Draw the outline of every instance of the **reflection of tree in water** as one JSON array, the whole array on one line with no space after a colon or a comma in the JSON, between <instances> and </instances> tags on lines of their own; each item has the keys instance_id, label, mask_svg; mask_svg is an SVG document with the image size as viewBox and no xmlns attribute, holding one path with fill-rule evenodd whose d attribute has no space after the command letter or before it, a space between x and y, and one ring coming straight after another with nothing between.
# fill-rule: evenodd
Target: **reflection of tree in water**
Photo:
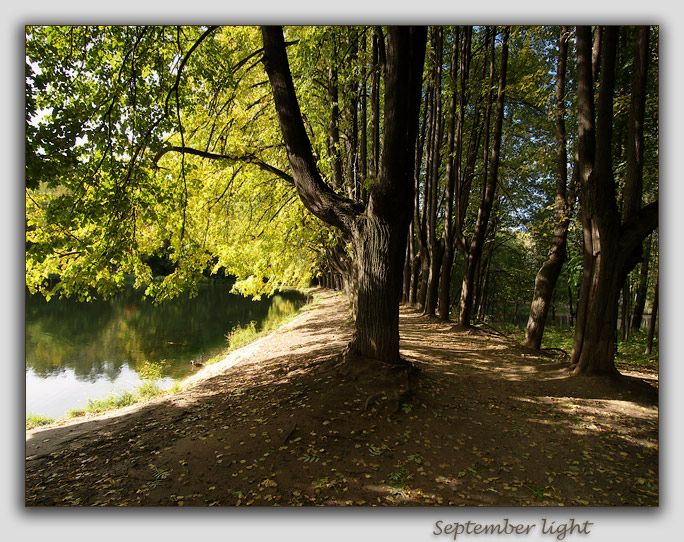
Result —
<instances>
[{"instance_id":1,"label":"reflection of tree in water","mask_svg":"<svg viewBox=\"0 0 684 542\"><path fill-rule=\"evenodd\" d=\"M205 359L225 349L225 330L255 320L261 325L268 319L294 312L306 299L298 292L287 292L259 302L231 294L226 284L200 285L197 297L193 298L187 295L155 305L142 299L139 293L129 289L109 300L84 303L67 299L54 299L47 303L41 297L26 295L26 363L38 376L45 377L58 374L68 368L72 369L79 379L92 381L105 376L112 381L118 376L124 364L137 371L148 361L154 363L165 361L164 375L179 379L189 372L188 360L204 353Z\"/></svg>"},{"instance_id":2,"label":"reflection of tree in water","mask_svg":"<svg viewBox=\"0 0 684 542\"><path fill-rule=\"evenodd\" d=\"M302 305L302 301L291 298L286 298L281 295L276 295L271 298L271 303L269 306L267 315L262 325L264 325L269 322L277 321L283 317L293 313Z\"/></svg>"}]
</instances>

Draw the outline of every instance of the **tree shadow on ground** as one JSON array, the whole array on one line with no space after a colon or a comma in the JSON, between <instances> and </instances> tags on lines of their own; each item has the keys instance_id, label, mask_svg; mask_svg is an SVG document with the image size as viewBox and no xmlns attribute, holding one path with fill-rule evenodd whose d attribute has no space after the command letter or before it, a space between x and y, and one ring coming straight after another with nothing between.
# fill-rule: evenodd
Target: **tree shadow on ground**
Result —
<instances>
[{"instance_id":1,"label":"tree shadow on ground","mask_svg":"<svg viewBox=\"0 0 684 542\"><path fill-rule=\"evenodd\" d=\"M139 407L122 416L27 432L26 499L28 506L103 505L156 506L326 505L331 506L463 506L654 506L658 504L658 408L612 391L597 380L569 378L557 361L522 349L503 338L461 329L423 317L405 306L401 313L402 356L420 370L391 369L375 361L342 356L353 332L347 304L340 295L322 291L318 302L250 351L250 355L224 372L176 395Z\"/></svg>"}]
</instances>

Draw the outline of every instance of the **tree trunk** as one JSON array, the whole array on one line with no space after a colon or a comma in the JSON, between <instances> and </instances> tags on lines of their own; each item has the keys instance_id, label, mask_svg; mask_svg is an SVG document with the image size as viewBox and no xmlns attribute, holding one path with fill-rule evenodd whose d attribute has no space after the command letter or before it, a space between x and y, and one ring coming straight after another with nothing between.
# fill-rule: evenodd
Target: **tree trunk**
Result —
<instances>
[{"instance_id":1,"label":"tree trunk","mask_svg":"<svg viewBox=\"0 0 684 542\"><path fill-rule=\"evenodd\" d=\"M430 316L435 316L438 292L440 271L442 260L442 247L437 232L437 227L439 180L443 128L442 117L442 51L443 33L441 27L436 27L433 36L435 60L433 72L434 89L433 100L432 130L431 135L432 141L427 168L429 181L428 186L428 209L427 234L429 258L430 262L424 314Z\"/></svg>"},{"instance_id":2,"label":"tree trunk","mask_svg":"<svg viewBox=\"0 0 684 542\"><path fill-rule=\"evenodd\" d=\"M572 289L569 283L568 284L568 301L569 319L568 324L569 322L569 327L573 327L574 323L573 299L573 294Z\"/></svg>"},{"instance_id":3,"label":"tree trunk","mask_svg":"<svg viewBox=\"0 0 684 542\"><path fill-rule=\"evenodd\" d=\"M651 250L652 236L649 236L645 243L645 247L641 262L641 267L639 277L639 282L637 288L635 301L631 321L631 326L633 330L639 330L641 327L645 305L647 292L650 258Z\"/></svg>"},{"instance_id":4,"label":"tree trunk","mask_svg":"<svg viewBox=\"0 0 684 542\"><path fill-rule=\"evenodd\" d=\"M380 78L383 69L381 59L380 50L381 46L380 42L384 39L379 28L375 28L372 37L372 67L370 99L371 103L371 111L370 132L371 146L369 175L374 179L377 177L379 168L380 154Z\"/></svg>"},{"instance_id":5,"label":"tree trunk","mask_svg":"<svg viewBox=\"0 0 684 542\"><path fill-rule=\"evenodd\" d=\"M627 185L640 181L633 176L627 175L625 193L638 196L639 204L625 200L625 208L633 209L622 222L617 205L612 165L613 96L615 77L615 64L618 28L608 26L602 30L600 79L597 123L594 124L593 86L591 60L591 35L588 27L577 27L577 56L579 135L578 145L582 199L582 221L584 232L584 267L579 312L571 363L573 374L598 375L618 375L614 362L616 333L620 292L628 273L638 263L634 257L646 236L657 226L657 202L641 208L641 193ZM634 78L632 96L640 96L646 84L646 71L640 68L638 53L635 62L635 72L642 75ZM634 107L630 116L630 123L639 123ZM643 133L628 144L643 144ZM647 47L647 40L638 39L637 49Z\"/></svg>"},{"instance_id":6,"label":"tree trunk","mask_svg":"<svg viewBox=\"0 0 684 542\"><path fill-rule=\"evenodd\" d=\"M471 27L464 29L463 52L459 56L459 32L457 26L454 31L451 65L452 96L450 101L447 139L445 205L445 214L442 241L443 252L438 297L438 315L441 320L448 321L450 316L451 298L450 294L455 242L454 205L456 178L460 172L464 110L465 106L465 87L469 65ZM457 102L459 106L457 117L456 108ZM458 69L458 80L455 76Z\"/></svg>"},{"instance_id":7,"label":"tree trunk","mask_svg":"<svg viewBox=\"0 0 684 542\"><path fill-rule=\"evenodd\" d=\"M398 322L402 288L403 267L409 226L413 213L414 152L418 130L424 58L427 34L425 28L393 27L388 30L387 64L385 82L385 97L383 141L378 179L371 187L368 207L365 214L357 221L354 233L354 243L358 260L358 311L351 348L363 356L393 363L400 362Z\"/></svg>"},{"instance_id":8,"label":"tree trunk","mask_svg":"<svg viewBox=\"0 0 684 542\"><path fill-rule=\"evenodd\" d=\"M647 343L647 347L645 353L647 355L651 355L652 351L654 335L655 335L656 320L658 311L659 289L659 278L656 282L655 290L654 299L651 311Z\"/></svg>"},{"instance_id":9,"label":"tree trunk","mask_svg":"<svg viewBox=\"0 0 684 542\"><path fill-rule=\"evenodd\" d=\"M559 276L566 258L566 248L568 227L570 219L572 202L567 197L567 155L565 121L565 78L567 55L568 27L563 26L560 31L555 96L556 107L555 111L557 164L555 206L554 212L555 218L553 233L547 258L536 276L534 294L526 329L525 345L536 349L540 349L549 306Z\"/></svg>"},{"instance_id":10,"label":"tree trunk","mask_svg":"<svg viewBox=\"0 0 684 542\"><path fill-rule=\"evenodd\" d=\"M356 304L357 310L350 350L363 356L391 363L400 363L398 319L402 288L402 277L408 228L413 212L413 187L414 151L418 127L426 33L425 27L393 27L389 29L385 89L384 126L381 158L377 178L370 188L368 204L364 206L335 194L321 178L302 119L289 68L282 29L278 27L262 27L265 49L264 63L272 87L275 105L296 188L307 209L326 222L339 228L352 243L355 251Z\"/></svg>"},{"instance_id":11,"label":"tree trunk","mask_svg":"<svg viewBox=\"0 0 684 542\"><path fill-rule=\"evenodd\" d=\"M473 308L475 271L481 256L487 226L493 203L497 181L504 111L505 89L508 54L508 46L509 28L505 27L502 47L501 64L498 89L496 115L492 150L486 182L484 188L473 235L464 258L465 262L465 267L461 295L461 301L458 324L462 326L469 326Z\"/></svg>"},{"instance_id":12,"label":"tree trunk","mask_svg":"<svg viewBox=\"0 0 684 542\"><path fill-rule=\"evenodd\" d=\"M343 180L340 139L339 132L339 121L340 117L339 106L339 92L337 68L330 65L328 75L328 92L330 108L330 116L328 132L328 154L331 158L332 162L332 185L338 191L342 189Z\"/></svg>"}]
</instances>

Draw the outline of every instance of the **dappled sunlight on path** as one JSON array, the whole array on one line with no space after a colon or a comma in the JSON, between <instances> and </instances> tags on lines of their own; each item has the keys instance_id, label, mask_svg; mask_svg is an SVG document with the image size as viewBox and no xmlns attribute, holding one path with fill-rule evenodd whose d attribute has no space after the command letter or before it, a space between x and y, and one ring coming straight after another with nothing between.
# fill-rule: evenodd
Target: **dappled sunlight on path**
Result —
<instances>
[{"instance_id":1,"label":"dappled sunlight on path","mask_svg":"<svg viewBox=\"0 0 684 542\"><path fill-rule=\"evenodd\" d=\"M342 354L351 338L353 327L348 305L343 295L319 289L315 301L285 326L203 370L186 390L115 415L27 432L26 500L31 505L230 506L244 505L329 506L447 505L452 506L653 506L658 504L658 417L657 394L606 379L569 376L565 364L523 347L505 337L474 328L466 329L423 316L409 306L400 309L401 356L420 371L410 371L373 360L346 358Z\"/></svg>"}]
</instances>

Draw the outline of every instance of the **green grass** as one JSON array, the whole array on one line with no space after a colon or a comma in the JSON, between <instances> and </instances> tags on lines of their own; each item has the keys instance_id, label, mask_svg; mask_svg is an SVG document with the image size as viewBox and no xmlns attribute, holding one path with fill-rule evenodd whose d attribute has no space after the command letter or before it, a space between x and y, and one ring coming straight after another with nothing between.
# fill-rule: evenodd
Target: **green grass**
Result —
<instances>
[{"instance_id":1,"label":"green grass","mask_svg":"<svg viewBox=\"0 0 684 542\"><path fill-rule=\"evenodd\" d=\"M54 419L38 415L32 414L26 414L26 429L30 429L36 427L52 424L55 420Z\"/></svg>"},{"instance_id":2,"label":"green grass","mask_svg":"<svg viewBox=\"0 0 684 542\"><path fill-rule=\"evenodd\" d=\"M648 335L647 330L632 331L628 341L618 340L618 345L616 359L616 364L637 365L657 367L658 361L658 352L659 348L657 334L654 338L652 351L650 355L645 354ZM557 326L553 325L545 327L542 343L542 349L560 349L571 355L575 329L567 326ZM517 342L523 342L525 337L525 327L508 323L496 322L491 326Z\"/></svg>"},{"instance_id":3,"label":"green grass","mask_svg":"<svg viewBox=\"0 0 684 542\"><path fill-rule=\"evenodd\" d=\"M167 394L173 394L181 390L180 384L176 382L169 390L164 390L160 388L151 380L144 380L142 384L136 388L133 392L128 391L120 394L112 394L106 397L98 399L89 399L86 407L70 409L65 417L60 420L53 419L37 415L30 414L26 416L26 430L41 426L88 414L96 414L132 405L149 399Z\"/></svg>"},{"instance_id":4,"label":"green grass","mask_svg":"<svg viewBox=\"0 0 684 542\"><path fill-rule=\"evenodd\" d=\"M244 326L239 325L234 327L226 336L229 347L228 352L232 351L252 342L270 333L290 321L299 314L302 309L314 307L319 301L315 296L313 301L308 303L297 309L291 302L284 302L285 307L280 311L274 312L268 316L265 322L259 328L254 320ZM222 359L223 355L216 358Z\"/></svg>"},{"instance_id":5,"label":"green grass","mask_svg":"<svg viewBox=\"0 0 684 542\"><path fill-rule=\"evenodd\" d=\"M256 340L259 336L263 334L263 331L257 331L255 321L252 321L244 327L240 325L235 326L227 336L227 340L229 345L229 350L234 350Z\"/></svg>"}]
</instances>

